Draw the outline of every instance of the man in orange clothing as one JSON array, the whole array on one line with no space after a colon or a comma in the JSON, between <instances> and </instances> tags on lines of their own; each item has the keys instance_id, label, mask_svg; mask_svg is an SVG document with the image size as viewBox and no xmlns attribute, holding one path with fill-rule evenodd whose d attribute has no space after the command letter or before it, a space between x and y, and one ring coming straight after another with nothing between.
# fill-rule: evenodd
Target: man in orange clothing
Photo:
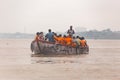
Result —
<instances>
[{"instance_id":1,"label":"man in orange clothing","mask_svg":"<svg viewBox=\"0 0 120 80\"><path fill-rule=\"evenodd\" d=\"M35 40L32 42L37 42L37 46L38 46L40 52L41 52L40 43L40 33L38 31L36 34Z\"/></svg>"},{"instance_id":2,"label":"man in orange clothing","mask_svg":"<svg viewBox=\"0 0 120 80\"><path fill-rule=\"evenodd\" d=\"M84 37L79 38L81 39L80 42L81 47L83 47L83 48L87 46L87 43Z\"/></svg>"},{"instance_id":3,"label":"man in orange clothing","mask_svg":"<svg viewBox=\"0 0 120 80\"><path fill-rule=\"evenodd\" d=\"M67 46L71 46L72 43L72 39L70 34L69 37L68 35L65 39L66 43Z\"/></svg>"},{"instance_id":4,"label":"man in orange clothing","mask_svg":"<svg viewBox=\"0 0 120 80\"><path fill-rule=\"evenodd\" d=\"M60 34L58 38L58 41L62 46L64 42L63 43L63 38L61 34Z\"/></svg>"},{"instance_id":5,"label":"man in orange clothing","mask_svg":"<svg viewBox=\"0 0 120 80\"><path fill-rule=\"evenodd\" d=\"M39 38L40 33L38 32L37 31L35 38L35 40L33 40L38 42L40 40L40 36Z\"/></svg>"},{"instance_id":6,"label":"man in orange clothing","mask_svg":"<svg viewBox=\"0 0 120 80\"><path fill-rule=\"evenodd\" d=\"M64 35L63 38L63 45L66 45L67 44L66 39L66 35Z\"/></svg>"},{"instance_id":7,"label":"man in orange clothing","mask_svg":"<svg viewBox=\"0 0 120 80\"><path fill-rule=\"evenodd\" d=\"M63 38L61 34L57 37L55 36L56 43L63 45L64 41L63 42Z\"/></svg>"}]
</instances>

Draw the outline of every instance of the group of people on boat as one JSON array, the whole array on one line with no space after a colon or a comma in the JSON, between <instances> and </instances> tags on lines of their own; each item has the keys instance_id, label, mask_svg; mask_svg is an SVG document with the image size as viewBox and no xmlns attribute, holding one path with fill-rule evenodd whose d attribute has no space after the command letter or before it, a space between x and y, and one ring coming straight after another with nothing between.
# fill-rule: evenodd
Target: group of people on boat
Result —
<instances>
[{"instance_id":1,"label":"group of people on boat","mask_svg":"<svg viewBox=\"0 0 120 80\"><path fill-rule=\"evenodd\" d=\"M73 36L74 33L75 35L75 31L71 28L73 27L71 25L69 30L68 28L67 34L69 35L63 35L62 37L62 34L58 34L54 32L53 33L51 29L48 30L48 33L44 36L43 32L38 32L37 31L36 36L34 41L41 42L47 42L55 44L58 44L64 46L79 47L86 47L87 45L87 43L84 37L77 36Z\"/></svg>"}]
</instances>

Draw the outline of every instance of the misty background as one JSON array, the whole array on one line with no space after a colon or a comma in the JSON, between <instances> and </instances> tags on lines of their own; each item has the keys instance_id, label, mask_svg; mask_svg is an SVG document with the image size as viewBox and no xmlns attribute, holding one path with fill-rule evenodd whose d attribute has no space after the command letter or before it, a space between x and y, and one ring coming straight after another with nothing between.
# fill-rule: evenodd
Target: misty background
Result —
<instances>
[{"instance_id":1,"label":"misty background","mask_svg":"<svg viewBox=\"0 0 120 80\"><path fill-rule=\"evenodd\" d=\"M103 30L109 28L113 31L119 31L120 29L120 0L0 0L0 33L13 33L18 32L25 33L36 33L37 31L41 31L46 32L50 28L54 31L62 32L66 32L70 25L73 25L74 28L79 27L83 27L87 29L88 30L92 30L94 29L99 30Z\"/></svg>"},{"instance_id":2,"label":"misty background","mask_svg":"<svg viewBox=\"0 0 120 80\"><path fill-rule=\"evenodd\" d=\"M49 30L47 29L52 29L52 31L57 32L64 34L65 34L68 29L71 24L77 35L84 36L87 38L95 38L95 39L99 38L102 39L100 38L110 39L112 35L113 36L112 39L118 39L120 34L120 0L0 0L0 38L33 38L33 37L37 31L38 32L42 31L46 33Z\"/></svg>"}]
</instances>

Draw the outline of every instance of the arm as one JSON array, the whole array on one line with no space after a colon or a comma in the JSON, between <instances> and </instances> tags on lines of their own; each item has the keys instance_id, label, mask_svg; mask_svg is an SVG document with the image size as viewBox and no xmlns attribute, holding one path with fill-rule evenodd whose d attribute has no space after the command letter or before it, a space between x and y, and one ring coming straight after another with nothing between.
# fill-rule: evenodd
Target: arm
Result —
<instances>
[{"instance_id":1,"label":"arm","mask_svg":"<svg viewBox=\"0 0 120 80\"><path fill-rule=\"evenodd\" d=\"M73 29L73 34L75 34L75 31Z\"/></svg>"},{"instance_id":2,"label":"arm","mask_svg":"<svg viewBox=\"0 0 120 80\"><path fill-rule=\"evenodd\" d=\"M47 40L48 36L48 34L45 35L45 40Z\"/></svg>"},{"instance_id":3,"label":"arm","mask_svg":"<svg viewBox=\"0 0 120 80\"><path fill-rule=\"evenodd\" d=\"M68 29L67 34L69 34L69 30Z\"/></svg>"}]
</instances>

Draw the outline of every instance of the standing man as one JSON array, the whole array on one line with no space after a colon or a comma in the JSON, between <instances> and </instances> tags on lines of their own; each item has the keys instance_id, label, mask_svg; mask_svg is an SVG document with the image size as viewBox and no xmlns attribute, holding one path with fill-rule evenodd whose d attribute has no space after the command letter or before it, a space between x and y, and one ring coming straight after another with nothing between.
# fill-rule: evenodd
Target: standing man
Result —
<instances>
[{"instance_id":1,"label":"standing man","mask_svg":"<svg viewBox=\"0 0 120 80\"><path fill-rule=\"evenodd\" d=\"M46 33L45 40L49 39L47 40L50 42L54 42L54 35L52 31L50 30L52 29L49 29L47 35Z\"/></svg>"},{"instance_id":2,"label":"standing man","mask_svg":"<svg viewBox=\"0 0 120 80\"><path fill-rule=\"evenodd\" d=\"M71 28L73 27L71 25L69 30L68 28L67 34L71 35L72 37L74 33L75 35L75 31Z\"/></svg>"}]
</instances>

